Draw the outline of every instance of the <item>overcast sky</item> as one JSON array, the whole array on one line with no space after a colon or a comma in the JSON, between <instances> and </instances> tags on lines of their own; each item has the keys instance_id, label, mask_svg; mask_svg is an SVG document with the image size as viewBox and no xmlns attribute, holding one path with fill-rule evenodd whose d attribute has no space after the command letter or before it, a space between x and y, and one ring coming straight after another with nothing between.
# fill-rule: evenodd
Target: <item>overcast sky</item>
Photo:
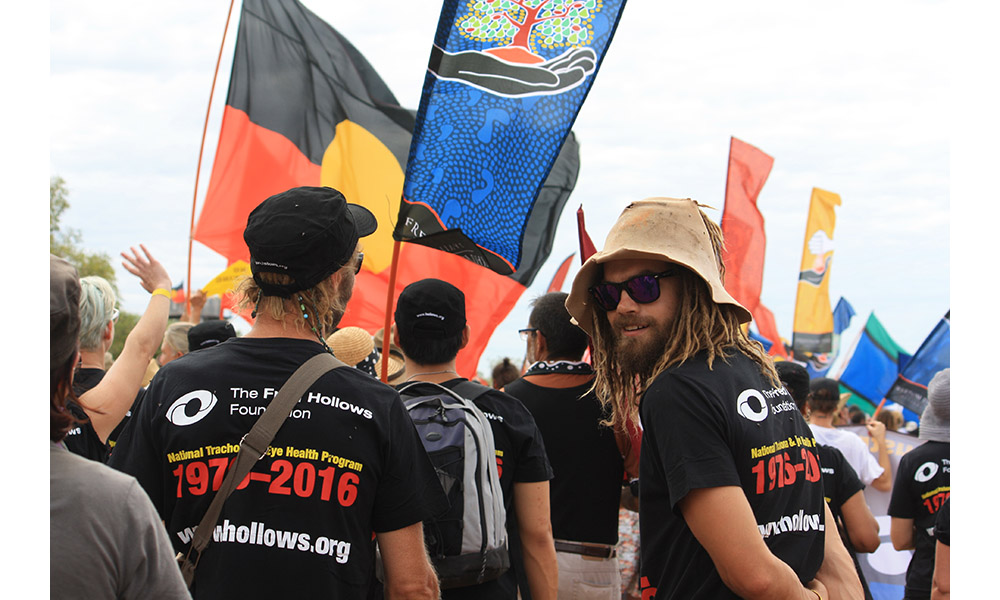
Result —
<instances>
[{"instance_id":1,"label":"overcast sky","mask_svg":"<svg viewBox=\"0 0 1000 600\"><path fill-rule=\"evenodd\" d=\"M780 333L791 340L797 278L811 190L816 186L842 195L834 238L837 245L830 277L831 305L844 295L856 309L855 330L873 309L895 340L912 353L949 308L949 55L934 40L948 15L945 2L889 1L874 3L848 2L822 8L800 2L628 3L612 43L574 128L581 147L581 172L558 229L552 257L483 355L482 370L503 356L520 357L524 352L515 330L526 325L528 300L544 291L559 262L577 249L574 212L582 203L592 238L600 248L611 225L628 202L652 196L690 197L719 209L712 217L721 219L730 135L773 155L775 165L758 201L768 238L762 302L774 312ZM144 242L164 262L175 282L184 280L195 171L210 86L228 8L228 2L135 3L117 0L89 3L54 0L51 4L51 173L67 180L71 205L64 223L81 231L86 247L115 255L129 245ZM374 15L370 4L313 0L305 3L349 39L369 60L404 106L416 108L438 13L426 3L398 2ZM208 183L226 90L240 3L236 4L223 54L201 172L200 200ZM192 280L201 286L225 267L225 259L195 242ZM124 307L141 312L146 296L128 274L120 270Z\"/></svg>"},{"instance_id":2,"label":"overcast sky","mask_svg":"<svg viewBox=\"0 0 1000 600\"><path fill-rule=\"evenodd\" d=\"M582 173L561 222L551 259L484 355L484 363L523 352L514 330L525 325L527 301L544 290L558 263L577 248L572 214L582 203L597 246L626 203L649 196L687 196L722 208L729 137L735 136L773 155L776 163L759 199L769 237L762 301L774 311L781 334L790 337L797 275L810 191L814 185L840 194L830 301L845 295L859 312L851 336L873 309L899 344L912 352L948 308L953 283L955 382L961 415L988 415L995 320L996 171L999 163L996 11L991 2L847 1L831 4L778 1L659 2L631 0L574 130L581 145ZM0 155L7 195L3 254L15 270L2 301L16 337L3 346L8 368L25 365L25 342L37 342L41 302L26 302L45 269L42 229L44 186L51 174L66 178L71 192L65 224L81 230L86 248L112 254L143 241L164 261L175 281L184 279L195 170L210 84L228 8L227 1L149 2L52 0L19 6L0 41L4 73L5 140ZM312 2L305 3L347 37L371 62L404 106L415 108L439 9L436 2ZM992 538L982 530L996 521L975 519L975 531L956 529L957 553L955 587L973 589L990 553L970 551ZM231 38L224 49L200 183L207 186L232 53ZM971 419L954 451L957 462L969 465L994 451ZM195 243L194 281L200 285L223 269L225 260ZM148 295L119 268L126 309L140 311ZM9 377L21 399L39 395L39 363L28 377ZM43 411L25 411L32 427L14 429L27 446L39 443ZM989 494L964 493L962 514L989 514ZM984 470L959 468L954 475L958 489L975 486ZM17 478L45 476L35 460L17 461ZM46 551L41 537L30 537L39 553ZM233 36L238 18L238 2L230 29Z\"/></svg>"}]
</instances>

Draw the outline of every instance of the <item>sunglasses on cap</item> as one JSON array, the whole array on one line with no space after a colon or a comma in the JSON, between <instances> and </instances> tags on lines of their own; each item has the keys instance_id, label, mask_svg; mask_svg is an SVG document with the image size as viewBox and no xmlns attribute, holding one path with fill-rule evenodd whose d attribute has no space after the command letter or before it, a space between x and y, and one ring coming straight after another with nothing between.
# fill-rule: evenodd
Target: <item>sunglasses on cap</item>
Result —
<instances>
[{"instance_id":1,"label":"sunglasses on cap","mask_svg":"<svg viewBox=\"0 0 1000 600\"><path fill-rule=\"evenodd\" d=\"M676 275L677 269L671 269L660 273L637 275L621 283L606 282L600 283L588 288L590 293L599 307L606 311L612 311L616 309L621 299L621 294L624 289L636 303L644 304L656 301L660 295L659 279Z\"/></svg>"}]
</instances>

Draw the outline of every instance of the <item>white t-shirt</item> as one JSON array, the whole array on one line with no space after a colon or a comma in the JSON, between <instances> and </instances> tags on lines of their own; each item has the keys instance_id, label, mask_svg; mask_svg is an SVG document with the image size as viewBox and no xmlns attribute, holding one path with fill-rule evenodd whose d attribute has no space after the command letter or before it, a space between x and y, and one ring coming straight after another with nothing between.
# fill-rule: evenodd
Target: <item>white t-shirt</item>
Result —
<instances>
[{"instance_id":1,"label":"white t-shirt","mask_svg":"<svg viewBox=\"0 0 1000 600\"><path fill-rule=\"evenodd\" d=\"M834 447L841 451L848 463L854 468L862 482L867 486L882 474L884 470L875 457L869 450L867 444L855 433L834 428L821 427L814 424L809 425L818 443Z\"/></svg>"}]
</instances>

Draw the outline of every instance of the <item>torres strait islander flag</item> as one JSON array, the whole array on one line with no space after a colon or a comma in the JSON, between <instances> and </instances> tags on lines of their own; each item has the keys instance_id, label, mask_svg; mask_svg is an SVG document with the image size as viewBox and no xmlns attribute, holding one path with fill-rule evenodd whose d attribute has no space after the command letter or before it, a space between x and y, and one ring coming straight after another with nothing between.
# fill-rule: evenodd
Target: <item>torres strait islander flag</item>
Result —
<instances>
[{"instance_id":1,"label":"torres strait islander flag","mask_svg":"<svg viewBox=\"0 0 1000 600\"><path fill-rule=\"evenodd\" d=\"M555 162L580 108L590 90L620 17L625 0L445 0L433 44L410 151L395 238L455 253L498 273L509 274L526 286L549 253L565 197L542 194L544 180Z\"/></svg>"},{"instance_id":2,"label":"torres strait islander flag","mask_svg":"<svg viewBox=\"0 0 1000 600\"><path fill-rule=\"evenodd\" d=\"M341 326L357 325L373 333L384 326L395 219L398 214L406 163L416 112L402 107L365 58L338 32L295 0L244 0L242 8L227 101L209 187L193 238L225 256L230 263L250 260L242 235L248 214L267 197L296 186L329 186L340 190L350 202L365 206L378 218L378 231L361 241L366 258ZM479 357L497 325L505 318L544 260L543 252L533 270L522 269L506 277L453 255L417 245L404 245L400 253L395 294L411 282L430 276L446 280L465 291L472 339L459 355L458 368L463 375L474 376ZM578 147L571 132L538 196L549 205L562 207L575 183L579 165ZM543 231L550 224L543 218L538 225Z\"/></svg>"}]
</instances>

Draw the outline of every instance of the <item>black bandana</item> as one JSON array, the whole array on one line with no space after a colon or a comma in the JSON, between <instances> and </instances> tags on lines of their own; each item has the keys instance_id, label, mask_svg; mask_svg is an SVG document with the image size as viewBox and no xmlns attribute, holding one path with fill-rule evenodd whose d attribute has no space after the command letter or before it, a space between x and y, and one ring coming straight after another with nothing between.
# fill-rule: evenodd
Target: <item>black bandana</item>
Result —
<instances>
[{"instance_id":1,"label":"black bandana","mask_svg":"<svg viewBox=\"0 0 1000 600\"><path fill-rule=\"evenodd\" d=\"M573 361L561 361L551 362L539 361L531 365L529 369L525 372L524 376L539 374L556 374L590 375L594 373L594 369L589 363Z\"/></svg>"}]
</instances>

